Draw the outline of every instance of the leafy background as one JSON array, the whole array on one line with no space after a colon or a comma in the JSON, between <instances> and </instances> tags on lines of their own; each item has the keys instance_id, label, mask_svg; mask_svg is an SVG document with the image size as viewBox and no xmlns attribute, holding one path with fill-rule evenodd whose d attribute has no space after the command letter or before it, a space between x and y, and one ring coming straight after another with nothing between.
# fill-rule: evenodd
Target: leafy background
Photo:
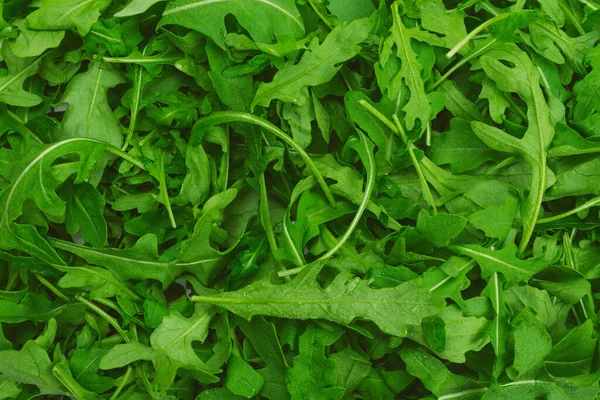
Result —
<instances>
[{"instance_id":1,"label":"leafy background","mask_svg":"<svg viewBox=\"0 0 600 400\"><path fill-rule=\"evenodd\" d=\"M600 5L592 0L443 1L325 0L0 0L0 399L62 398L91 399L276 399L596 399L599 394L598 314L600 169Z\"/></svg>"}]
</instances>

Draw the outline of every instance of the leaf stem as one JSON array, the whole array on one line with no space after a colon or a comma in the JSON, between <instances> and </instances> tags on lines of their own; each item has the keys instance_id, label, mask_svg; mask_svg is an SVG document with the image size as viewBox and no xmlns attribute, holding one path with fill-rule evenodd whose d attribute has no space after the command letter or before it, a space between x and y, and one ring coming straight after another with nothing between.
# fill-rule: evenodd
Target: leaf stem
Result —
<instances>
[{"instance_id":1,"label":"leaf stem","mask_svg":"<svg viewBox=\"0 0 600 400\"><path fill-rule=\"evenodd\" d=\"M362 136L360 142L364 149L367 156L363 163L366 161L367 178L363 198L353 219L344 234L337 240L337 244L333 247L325 254L318 258L316 262L326 260L333 256L347 241L354 231L368 205L374 186L376 178L376 169L374 157L367 143L368 139L360 133L358 134ZM306 265L303 266L279 272L278 275L282 277L293 275L298 273L304 269Z\"/></svg>"},{"instance_id":2,"label":"leaf stem","mask_svg":"<svg viewBox=\"0 0 600 400\"><path fill-rule=\"evenodd\" d=\"M473 59L478 57L482 54L488 51L498 41L493 37L489 42L485 44L481 47L463 58L456 63L443 75L431 86L430 90L433 90L442 83L453 73L458 69Z\"/></svg>"},{"instance_id":3,"label":"leaf stem","mask_svg":"<svg viewBox=\"0 0 600 400\"><path fill-rule=\"evenodd\" d=\"M122 308L119 305L112 301L106 298L96 298L95 301L108 307L109 307L117 312L121 314L126 314ZM143 328L146 329L147 327L144 322L135 316L129 315L126 316L131 319L131 321Z\"/></svg>"},{"instance_id":4,"label":"leaf stem","mask_svg":"<svg viewBox=\"0 0 600 400\"><path fill-rule=\"evenodd\" d=\"M600 6L599 6L595 4L590 1L586 0L577 0L581 3L589 7L591 10L596 11L600 9Z\"/></svg>"},{"instance_id":5,"label":"leaf stem","mask_svg":"<svg viewBox=\"0 0 600 400\"><path fill-rule=\"evenodd\" d=\"M531 204L533 212L527 212L523 221L523 235L518 248L518 254L521 258L523 256L535 229L536 222L538 218L543 199L543 195L546 187L546 154L542 151L539 162L535 164L532 176L532 184L529 196L527 201L529 201L529 197L534 196L533 201ZM536 171L537 168L540 171Z\"/></svg>"},{"instance_id":6,"label":"leaf stem","mask_svg":"<svg viewBox=\"0 0 600 400\"><path fill-rule=\"evenodd\" d=\"M167 210L168 216L171 223L172 228L175 229L177 228L176 222L174 216L171 205L170 200L167 189L166 179L165 172L165 151L163 151L160 158L159 173L157 178L159 178L160 193L163 198L162 200Z\"/></svg>"},{"instance_id":7,"label":"leaf stem","mask_svg":"<svg viewBox=\"0 0 600 400\"><path fill-rule=\"evenodd\" d=\"M506 18L510 16L511 12L507 12L496 16L484 22L474 29L468 34L447 53L446 55L447 59L452 57L473 38L482 31L491 25Z\"/></svg>"},{"instance_id":8,"label":"leaf stem","mask_svg":"<svg viewBox=\"0 0 600 400\"><path fill-rule=\"evenodd\" d=\"M236 122L249 123L263 128L272 133L281 140L296 151L310 169L317 180L327 199L332 207L336 206L334 197L323 177L310 157L305 150L283 131L273 124L266 120L257 116L245 112L229 111L216 111L205 117L201 118L197 121L195 127L199 124L203 124L207 126L212 126L229 122Z\"/></svg>"},{"instance_id":9,"label":"leaf stem","mask_svg":"<svg viewBox=\"0 0 600 400\"><path fill-rule=\"evenodd\" d=\"M570 7L566 5L565 5L563 1L559 1L558 4L564 14L570 21L581 36L585 35L585 31L577 20Z\"/></svg>"},{"instance_id":10,"label":"leaf stem","mask_svg":"<svg viewBox=\"0 0 600 400\"><path fill-rule=\"evenodd\" d=\"M102 309L84 297L80 294L75 295L75 299L86 305L89 308L94 311L108 322L123 338L126 343L130 343L130 339L127 334L120 326L117 320L111 316L106 312Z\"/></svg>"},{"instance_id":11,"label":"leaf stem","mask_svg":"<svg viewBox=\"0 0 600 400\"><path fill-rule=\"evenodd\" d=\"M134 165L143 170L146 170L142 162L131 156L124 151L116 147L110 146L106 146L106 151L107 151L116 155L120 157Z\"/></svg>"},{"instance_id":12,"label":"leaf stem","mask_svg":"<svg viewBox=\"0 0 600 400\"><path fill-rule=\"evenodd\" d=\"M132 372L132 369L129 365L126 371L126 372L123 376L117 388L113 393L109 399L110 400L116 400L118 397L120 393L124 388L127 383Z\"/></svg>"},{"instance_id":13,"label":"leaf stem","mask_svg":"<svg viewBox=\"0 0 600 400\"><path fill-rule=\"evenodd\" d=\"M395 133L399 135L400 133L396 125L378 110L365 100L359 100L358 103L366 109L383 123Z\"/></svg>"},{"instance_id":14,"label":"leaf stem","mask_svg":"<svg viewBox=\"0 0 600 400\"><path fill-rule=\"evenodd\" d=\"M416 171L420 181L423 194L426 201L432 209L433 214L437 215L438 213L433 196L431 192L428 184L423 172L419 161L416 156L414 152L415 147L413 143L409 141L399 120L396 114L395 116L394 114L393 119L400 133L402 138L407 145L408 152L411 159L413 165Z\"/></svg>"},{"instance_id":15,"label":"leaf stem","mask_svg":"<svg viewBox=\"0 0 600 400\"><path fill-rule=\"evenodd\" d=\"M594 198L583 204L573 209L563 213L551 217L543 218L537 220L536 224L541 224L553 222L570 216L584 210L595 206L600 204L600 196Z\"/></svg>"},{"instance_id":16,"label":"leaf stem","mask_svg":"<svg viewBox=\"0 0 600 400\"><path fill-rule=\"evenodd\" d=\"M266 184L265 177L264 173L261 173L259 177L258 176L260 191L260 219L266 234L268 242L272 252L275 252L278 248L273 229L270 214Z\"/></svg>"},{"instance_id":17,"label":"leaf stem","mask_svg":"<svg viewBox=\"0 0 600 400\"><path fill-rule=\"evenodd\" d=\"M327 17L327 16L323 14L319 8L314 4L314 0L309 0L308 2L313 10L321 20L323 22L331 29L334 27Z\"/></svg>"},{"instance_id":18,"label":"leaf stem","mask_svg":"<svg viewBox=\"0 0 600 400\"><path fill-rule=\"evenodd\" d=\"M57 288L41 275L37 274L33 274L39 282L46 287L53 293L58 297L67 302L71 300L65 295Z\"/></svg>"},{"instance_id":19,"label":"leaf stem","mask_svg":"<svg viewBox=\"0 0 600 400\"><path fill-rule=\"evenodd\" d=\"M131 116L127 134L125 142L120 150L126 151L129 145L134 133L135 127L137 120L139 104L140 103L141 91L143 72L142 66L137 66L137 73L134 80L132 89L133 95L131 107Z\"/></svg>"}]
</instances>

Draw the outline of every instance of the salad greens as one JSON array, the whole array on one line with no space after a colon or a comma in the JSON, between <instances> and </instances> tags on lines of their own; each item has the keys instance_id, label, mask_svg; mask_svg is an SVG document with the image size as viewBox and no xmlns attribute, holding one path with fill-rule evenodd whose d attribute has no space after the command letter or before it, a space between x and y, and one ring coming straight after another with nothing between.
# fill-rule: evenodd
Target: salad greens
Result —
<instances>
[{"instance_id":1,"label":"salad greens","mask_svg":"<svg viewBox=\"0 0 600 400\"><path fill-rule=\"evenodd\" d=\"M600 399L599 306L600 280L600 2L581 0L0 0L0 399L252 399L292 400L395 399Z\"/></svg>"}]
</instances>

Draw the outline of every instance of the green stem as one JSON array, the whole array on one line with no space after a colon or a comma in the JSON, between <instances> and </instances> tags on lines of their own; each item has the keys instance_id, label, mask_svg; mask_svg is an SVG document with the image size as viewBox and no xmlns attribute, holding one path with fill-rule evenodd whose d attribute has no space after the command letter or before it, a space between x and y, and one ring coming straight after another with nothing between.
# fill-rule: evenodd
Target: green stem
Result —
<instances>
[{"instance_id":1,"label":"green stem","mask_svg":"<svg viewBox=\"0 0 600 400\"><path fill-rule=\"evenodd\" d=\"M561 9L566 17L568 18L580 35L584 36L586 32L585 32L580 24L576 19L576 18L571 9L569 6L565 5L563 1L559 1L558 5Z\"/></svg>"},{"instance_id":2,"label":"green stem","mask_svg":"<svg viewBox=\"0 0 600 400\"><path fill-rule=\"evenodd\" d=\"M84 304L89 308L94 311L108 322L122 337L126 343L130 343L130 339L125 331L121 328L116 319L111 316L102 309L93 303L79 294L75 296L76 300L77 300Z\"/></svg>"},{"instance_id":3,"label":"green stem","mask_svg":"<svg viewBox=\"0 0 600 400\"><path fill-rule=\"evenodd\" d=\"M120 149L111 146L107 146L106 151L110 152L120 157L134 165L143 170L145 170L145 168L142 162L136 159Z\"/></svg>"},{"instance_id":4,"label":"green stem","mask_svg":"<svg viewBox=\"0 0 600 400\"><path fill-rule=\"evenodd\" d=\"M34 275L39 282L46 287L58 297L67 302L71 301L70 300L69 298L42 276L38 274L34 274Z\"/></svg>"},{"instance_id":5,"label":"green stem","mask_svg":"<svg viewBox=\"0 0 600 400\"><path fill-rule=\"evenodd\" d=\"M121 314L126 314L120 306L114 302L106 298L96 298L95 301L106 306L111 308L115 311ZM129 315L126 316L131 319L131 321L137 324L143 328L147 328L146 327L145 323L135 316Z\"/></svg>"},{"instance_id":6,"label":"green stem","mask_svg":"<svg viewBox=\"0 0 600 400\"><path fill-rule=\"evenodd\" d=\"M366 137L361 142L367 156L367 165L365 165L367 172L367 177L365 189L362 201L353 219L345 232L337 241L336 245L330 249L327 253L320 257L317 261L323 261L328 259L334 255L345 244L352 234L360 221L361 218L368 205L376 180L376 170L374 157L367 144ZM282 277L293 275L298 273L304 269L306 265L299 267L279 272L278 275Z\"/></svg>"},{"instance_id":7,"label":"green stem","mask_svg":"<svg viewBox=\"0 0 600 400\"><path fill-rule=\"evenodd\" d=\"M528 121L528 118L526 114L516 103L513 98L509 95L503 97L510 103L510 104L516 113L526 122Z\"/></svg>"},{"instance_id":8,"label":"green stem","mask_svg":"<svg viewBox=\"0 0 600 400\"><path fill-rule=\"evenodd\" d=\"M473 59L478 57L489 50L495 44L497 44L497 40L493 37L489 42L485 44L480 48L476 50L472 53L466 56L453 65L447 72L443 75L431 86L430 91L434 90L438 86L442 83L453 73L458 69Z\"/></svg>"},{"instance_id":9,"label":"green stem","mask_svg":"<svg viewBox=\"0 0 600 400\"><path fill-rule=\"evenodd\" d=\"M445 57L449 58L453 57L463 47L478 34L489 26L510 16L510 11L496 16L484 22L474 29L468 34L447 53Z\"/></svg>"},{"instance_id":10,"label":"green stem","mask_svg":"<svg viewBox=\"0 0 600 400\"><path fill-rule=\"evenodd\" d=\"M261 173L259 177L260 197L260 211L261 221L267 237L268 242L272 252L275 252L278 248L273 229L270 214L266 184L264 173Z\"/></svg>"},{"instance_id":11,"label":"green stem","mask_svg":"<svg viewBox=\"0 0 600 400\"><path fill-rule=\"evenodd\" d=\"M383 123L395 133L399 135L400 133L397 127L384 115L378 110L365 100L359 100L358 103L366 109Z\"/></svg>"},{"instance_id":12,"label":"green stem","mask_svg":"<svg viewBox=\"0 0 600 400\"><path fill-rule=\"evenodd\" d=\"M540 156L539 165L537 162L534 168L540 171L536 174L535 169L532 176L537 177L532 183L530 193L527 201L529 201L529 197L533 198L532 206L533 212L527 214L523 220L523 233L521 241L518 248L518 254L521 258L524 254L535 229L536 222L541 208L546 181L546 156L543 152Z\"/></svg>"},{"instance_id":13,"label":"green stem","mask_svg":"<svg viewBox=\"0 0 600 400\"><path fill-rule=\"evenodd\" d=\"M132 372L132 367L128 366L127 370L117 388L113 393L110 398L109 400L116 400L118 397L120 393L124 388L127 383Z\"/></svg>"},{"instance_id":14,"label":"green stem","mask_svg":"<svg viewBox=\"0 0 600 400\"><path fill-rule=\"evenodd\" d=\"M123 57L103 57L102 61L109 63L124 64L167 64L174 63L182 58L180 57L153 58L149 57L143 59L143 55L142 58L136 59L130 59Z\"/></svg>"},{"instance_id":15,"label":"green stem","mask_svg":"<svg viewBox=\"0 0 600 400\"><path fill-rule=\"evenodd\" d=\"M597 5L590 1L586 0L579 0L579 2L589 7L591 10L596 11L599 9L600 9L600 6Z\"/></svg>"},{"instance_id":16,"label":"green stem","mask_svg":"<svg viewBox=\"0 0 600 400\"><path fill-rule=\"evenodd\" d=\"M438 213L433 196L431 192L427 181L422 170L420 163L416 156L414 152L415 147L413 143L409 141L399 120L396 114L395 116L394 114L393 119L401 136L407 145L408 152L411 159L413 165L416 171L420 181L423 194L426 201L432 209L434 215L437 215Z\"/></svg>"},{"instance_id":17,"label":"green stem","mask_svg":"<svg viewBox=\"0 0 600 400\"><path fill-rule=\"evenodd\" d=\"M306 151L284 132L276 126L262 118L256 116L245 112L227 111L218 111L198 120L195 125L202 124L208 127L229 122L238 122L254 124L263 128L272 133L278 138L295 150L312 172L324 193L331 206L335 208L335 200L332 193L320 172Z\"/></svg>"},{"instance_id":18,"label":"green stem","mask_svg":"<svg viewBox=\"0 0 600 400\"><path fill-rule=\"evenodd\" d=\"M324 15L314 3L313 0L309 0L309 3L314 12L317 14L322 21L323 22L331 29L334 27L327 17L328 16Z\"/></svg>"},{"instance_id":19,"label":"green stem","mask_svg":"<svg viewBox=\"0 0 600 400\"><path fill-rule=\"evenodd\" d=\"M537 220L536 224L541 224L553 222L570 216L584 210L595 206L596 205L600 204L600 197L595 197L587 202L567 212L550 217L539 219Z\"/></svg>"},{"instance_id":20,"label":"green stem","mask_svg":"<svg viewBox=\"0 0 600 400\"><path fill-rule=\"evenodd\" d=\"M574 270L578 271L578 267L577 265L575 256L572 249L572 242L574 235L577 232L574 230L572 235L566 232L563 235L563 243L565 263L568 267ZM579 306L582 314L585 320L589 320L591 316L595 321L594 307L590 308L589 313L584 301L584 300L589 304L594 304L589 290L579 301ZM573 310L575 315L578 316L575 307Z\"/></svg>"},{"instance_id":21,"label":"green stem","mask_svg":"<svg viewBox=\"0 0 600 400\"><path fill-rule=\"evenodd\" d=\"M165 172L165 154L164 150L160 158L159 175L159 181L160 191L162 198L163 204L165 205L172 228L176 230L177 226L171 206L170 200L167 189Z\"/></svg>"},{"instance_id":22,"label":"green stem","mask_svg":"<svg viewBox=\"0 0 600 400\"><path fill-rule=\"evenodd\" d=\"M154 129L145 136L139 141L139 146L141 147L143 146L156 135L157 131L158 130Z\"/></svg>"},{"instance_id":23,"label":"green stem","mask_svg":"<svg viewBox=\"0 0 600 400\"><path fill-rule=\"evenodd\" d=\"M134 80L132 89L133 95L131 109L131 117L126 138L125 142L120 150L126 151L128 147L133 136L137 119L138 114L139 102L141 95L141 87L143 76L143 70L142 66L137 66L137 73Z\"/></svg>"}]
</instances>

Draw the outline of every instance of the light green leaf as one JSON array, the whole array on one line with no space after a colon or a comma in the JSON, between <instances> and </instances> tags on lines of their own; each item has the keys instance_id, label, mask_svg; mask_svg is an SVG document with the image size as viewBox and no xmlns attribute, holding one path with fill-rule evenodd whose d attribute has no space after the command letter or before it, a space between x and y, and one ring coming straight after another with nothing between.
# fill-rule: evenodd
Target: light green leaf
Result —
<instances>
[{"instance_id":1,"label":"light green leaf","mask_svg":"<svg viewBox=\"0 0 600 400\"><path fill-rule=\"evenodd\" d=\"M65 35L65 31L42 31L29 29L25 20L20 20L15 22L15 26L18 27L20 34L15 40L9 44L13 53L18 57L24 58L27 57L38 57L48 49L58 47L62 41Z\"/></svg>"},{"instance_id":2,"label":"light green leaf","mask_svg":"<svg viewBox=\"0 0 600 400\"><path fill-rule=\"evenodd\" d=\"M75 28L81 36L87 35L93 25L97 20L101 13L111 2L111 0L44 0L41 8L30 14L27 19L32 29L41 30L59 30Z\"/></svg>"}]
</instances>

